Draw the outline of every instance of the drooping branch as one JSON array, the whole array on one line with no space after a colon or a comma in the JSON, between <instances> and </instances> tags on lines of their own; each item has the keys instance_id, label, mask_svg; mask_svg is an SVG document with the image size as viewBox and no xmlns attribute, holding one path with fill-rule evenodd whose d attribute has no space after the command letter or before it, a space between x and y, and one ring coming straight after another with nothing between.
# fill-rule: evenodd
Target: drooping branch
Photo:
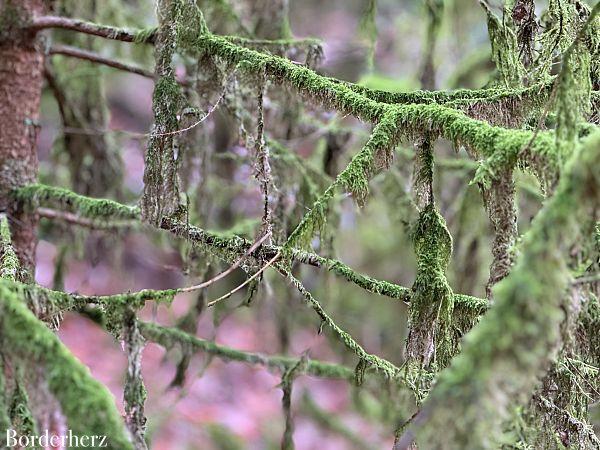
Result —
<instances>
[{"instance_id":1,"label":"drooping branch","mask_svg":"<svg viewBox=\"0 0 600 450\"><path fill-rule=\"evenodd\" d=\"M389 379L395 379L400 373L400 369L390 362L378 356L369 353L351 337L349 333L340 328L326 312L320 304L304 286L301 282L288 272L284 270L279 270L295 287L302 296L304 300L317 314L320 318L323 324L327 325L342 343L359 358L359 364L357 367L365 368L363 366L371 368Z\"/></svg>"}]
</instances>

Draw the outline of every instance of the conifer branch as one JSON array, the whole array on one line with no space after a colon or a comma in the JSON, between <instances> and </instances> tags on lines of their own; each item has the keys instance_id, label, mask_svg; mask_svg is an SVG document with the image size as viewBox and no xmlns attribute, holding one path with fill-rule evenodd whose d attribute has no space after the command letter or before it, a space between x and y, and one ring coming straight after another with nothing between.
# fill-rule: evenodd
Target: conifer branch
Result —
<instances>
[{"instance_id":1,"label":"conifer branch","mask_svg":"<svg viewBox=\"0 0 600 450\"><path fill-rule=\"evenodd\" d=\"M68 421L69 427L75 436L107 436L107 448L114 450L134 450L123 425L121 417L107 388L93 378L86 367L74 357L55 334L28 309L24 300L0 282L0 335L2 339L3 354L19 361L33 371L40 367L44 367L45 381L50 391L60 403L61 409Z\"/></svg>"},{"instance_id":2,"label":"conifer branch","mask_svg":"<svg viewBox=\"0 0 600 450\"><path fill-rule=\"evenodd\" d=\"M75 225L93 228L107 228L140 225L139 211L136 207L124 205L112 200L91 198L74 193L66 189L39 184L33 184L14 191L14 198L35 209L44 217L66 221ZM340 261L295 248L290 248L293 261L319 268L324 268L370 292L409 303L411 296L411 289L383 280L379 280L358 272ZM204 246L231 254L234 259L244 255L254 243L239 236L224 236L171 218L163 217L160 229L167 231L176 236ZM463 304L467 310L477 311L477 315L488 308L487 300L463 294L454 294L456 304ZM283 247L263 244L247 255L252 258L266 260L272 259L277 253L283 252ZM145 292L150 296L158 291L146 290L139 293ZM175 293L176 289L164 291ZM59 209L48 209L48 205ZM71 210L63 213L62 208Z\"/></svg>"},{"instance_id":3,"label":"conifer branch","mask_svg":"<svg viewBox=\"0 0 600 450\"><path fill-rule=\"evenodd\" d=\"M178 345L197 351L202 351L228 361L237 361L244 362L254 365L260 365L272 370L282 373L296 366L299 360L295 358L282 356L268 356L257 353L246 352L223 346L214 343L194 336L174 328L165 327L155 324L140 321L139 327L142 334L148 341L157 343L168 350ZM337 378L354 381L354 370L343 366L314 360L308 358L304 367L302 373L309 375L326 378Z\"/></svg>"}]
</instances>

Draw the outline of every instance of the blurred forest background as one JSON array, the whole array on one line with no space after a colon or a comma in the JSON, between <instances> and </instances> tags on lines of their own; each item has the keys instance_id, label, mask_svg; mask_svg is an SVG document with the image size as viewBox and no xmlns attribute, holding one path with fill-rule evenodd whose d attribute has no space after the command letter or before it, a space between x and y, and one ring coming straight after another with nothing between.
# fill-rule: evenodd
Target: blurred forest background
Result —
<instances>
[{"instance_id":1,"label":"blurred forest background","mask_svg":"<svg viewBox=\"0 0 600 450\"><path fill-rule=\"evenodd\" d=\"M179 358L150 342L144 350L142 370L147 388L148 435L152 449L278 449L284 427L281 403L280 377L263 369L234 362L227 363L198 354L191 358L185 380L175 380ZM131 204L142 195L145 139L152 123L153 80L56 54L52 59L55 82L73 95L93 98L97 89L104 90L107 99L106 130L80 129L76 125L64 128L51 85L46 88L42 106L40 143L40 182L74 188L82 194L109 197ZM211 256L145 228L127 227L108 231L74 227L43 219L37 253L36 279L42 285L85 294L113 294L147 288L162 289L194 284L219 272L207 272ZM369 6L368 0L289 0L289 18L293 36L321 39L324 53L319 72L378 89L401 92L421 88L428 19L427 2L416 0L379 0L376 18L377 38L372 66L369 62L371 38L363 22ZM212 308L201 308L205 301L217 298L245 281L245 273L238 271L202 292L178 295L172 308L147 306L141 316L168 325L182 324L195 304L201 312L197 323L186 324L197 336L242 350L310 357L353 365L354 357L319 328L319 321L281 277L269 272L248 306L248 292L244 289ZM377 175L371 184L372 194L366 206L358 209L351 197L339 197L335 204L335 232L318 242L319 253L334 256L359 271L409 287L415 277L415 258L407 229L416 216L410 197L413 147L404 143L398 147L392 169ZM191 222L203 228L254 239L262 214L262 195L246 148L240 146L232 115L218 105L209 120L197 127L198 147L205 156L189 162L189 168L207 167L211 176L191 182L185 189L206 194L195 200ZM407 417L365 389L358 391L343 381L319 380L303 375L294 385L292 408L295 419L294 441L297 449L392 448L392 430ZM453 291L484 297L491 258L491 231L477 186L468 185L476 168L463 150L457 156L451 144L439 140L436 147L435 197L455 243L448 275ZM402 365L408 312L404 303L369 293L320 269L297 268L308 289L325 305L331 316L370 352ZM444 89L484 87L494 76L485 13L476 0L446 0L433 61L436 75L429 87ZM317 187L329 184L321 171L334 176L365 143L371 128L351 118L303 105L292 133L279 132L280 142L298 156ZM67 313L59 333L62 340L121 401L127 361L117 342L89 318ZM299 192L309 188L295 170L274 160L273 173L275 186L281 186L279 206L297 218L311 206ZM127 46L86 36L78 38L100 53L152 69L152 50L141 44ZM539 187L533 176L516 172L520 233L524 232L542 203ZM69 139L86 146L101 142L124 164L122 172L107 173L82 156L80 162L68 157ZM125 1L109 23L141 27L155 26L154 5L149 0ZM289 91L267 92L265 123L269 131L282 126L276 118L278 105L300 103ZM257 26L246 2L233 2L247 28ZM69 2L74 17L85 17L88 11L77 11L77 2ZM71 179L71 164L79 164L80 181ZM96 17L102 19L105 2L95 1ZM211 30L219 13L205 14Z\"/></svg>"}]
</instances>

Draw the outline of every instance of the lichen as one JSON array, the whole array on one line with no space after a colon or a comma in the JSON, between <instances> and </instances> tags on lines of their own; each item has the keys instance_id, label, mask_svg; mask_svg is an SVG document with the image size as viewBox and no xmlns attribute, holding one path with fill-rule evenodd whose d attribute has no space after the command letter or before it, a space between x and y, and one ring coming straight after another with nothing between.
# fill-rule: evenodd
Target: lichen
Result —
<instances>
[{"instance_id":1,"label":"lichen","mask_svg":"<svg viewBox=\"0 0 600 450\"><path fill-rule=\"evenodd\" d=\"M519 57L519 51L517 37L512 28L498 18L490 9L484 1L480 2L486 12L488 20L488 32L491 44L492 59L496 65L502 84L507 87L521 86L523 76L525 71L522 63Z\"/></svg>"}]
</instances>

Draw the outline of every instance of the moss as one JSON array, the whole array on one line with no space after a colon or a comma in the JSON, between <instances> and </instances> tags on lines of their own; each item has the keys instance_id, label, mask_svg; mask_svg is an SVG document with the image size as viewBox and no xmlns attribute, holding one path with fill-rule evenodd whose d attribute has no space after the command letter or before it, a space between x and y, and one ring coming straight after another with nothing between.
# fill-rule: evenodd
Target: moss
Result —
<instances>
[{"instance_id":1,"label":"moss","mask_svg":"<svg viewBox=\"0 0 600 450\"><path fill-rule=\"evenodd\" d=\"M572 150L578 136L578 126L590 109L591 93L592 88L591 71L592 56L598 57L598 48L593 55L585 40L586 31L594 23L597 15L600 11L600 5L596 5L589 15L586 21L578 31L573 42L567 49L563 55L562 67L557 80L556 106L557 116L556 138L559 154L563 159L567 159Z\"/></svg>"},{"instance_id":2,"label":"moss","mask_svg":"<svg viewBox=\"0 0 600 450\"><path fill-rule=\"evenodd\" d=\"M283 272L295 287L299 291L307 305L313 309L321 319L323 325L327 325L341 342L359 358L360 363L357 367L359 368L359 374L367 367L372 369L389 379L397 379L400 373L400 369L390 362L378 356L366 352L363 347L354 340L351 335L339 327L325 311L320 304L302 284L301 282L290 274L283 271Z\"/></svg>"},{"instance_id":3,"label":"moss","mask_svg":"<svg viewBox=\"0 0 600 450\"><path fill-rule=\"evenodd\" d=\"M154 324L141 322L139 326L142 334L148 341L155 342L169 350L177 346L203 352L216 356L226 361L238 361L250 364L263 366L283 373L297 365L299 360L295 358L280 356L267 356L255 353L245 352L219 345L207 340L201 339L177 329L168 328ZM339 378L351 381L354 379L354 373L352 369L338 365L321 362L316 360L308 359L303 369L303 373L326 378Z\"/></svg>"},{"instance_id":4,"label":"moss","mask_svg":"<svg viewBox=\"0 0 600 450\"><path fill-rule=\"evenodd\" d=\"M133 449L111 395L105 387L90 376L89 370L78 361L60 341L58 337L32 314L18 296L3 285L0 285L0 337L3 349L11 355L19 359L23 364L31 364L32 368L38 365L44 367L46 381L51 392L60 403L62 412L66 416L69 428L73 430L74 435L103 435L108 437L108 448L117 450Z\"/></svg>"},{"instance_id":5,"label":"moss","mask_svg":"<svg viewBox=\"0 0 600 450\"><path fill-rule=\"evenodd\" d=\"M234 65L244 60L246 69L258 75L264 69L272 81L294 87L301 95L323 105L374 123L381 121L384 115L398 118L397 126L403 137L413 137L417 133L429 132L452 141L458 145L464 145L488 159L477 172L476 181L487 184L501 168L514 165L520 162L523 166L532 168L545 181L555 181L558 164L558 157L552 143L555 135L551 132L535 132L523 130L514 130L493 126L486 122L470 118L466 114L450 107L432 103L431 96L440 95L442 99L446 94L420 94L423 103L392 105L373 100L362 94L360 88L319 75L307 68L296 65L285 59L238 46L221 37L213 35L203 35L198 44L210 54L224 59ZM516 91L495 90L493 95L503 98L514 95ZM526 90L534 97L542 85L536 85ZM370 165L364 152L359 161L366 167ZM331 198L333 191L327 191L327 197ZM358 190L365 185L358 184ZM483 95L478 92L475 97ZM364 180L360 176L357 181Z\"/></svg>"},{"instance_id":6,"label":"moss","mask_svg":"<svg viewBox=\"0 0 600 450\"><path fill-rule=\"evenodd\" d=\"M15 373L15 385L11 396L9 409L8 412L11 424L7 429L11 428L17 431L18 435L36 435L39 431L31 410L29 397L23 385L23 374L22 367L18 367Z\"/></svg>"},{"instance_id":7,"label":"moss","mask_svg":"<svg viewBox=\"0 0 600 450\"><path fill-rule=\"evenodd\" d=\"M143 221L155 225L160 225L162 217L177 214L181 208L180 201L178 170L182 160L175 137L178 133L179 115L187 103L180 85L176 79L172 62L177 49L187 50L198 47L194 44L200 34L206 31L201 13L193 3L187 0L165 0L158 3L157 9L160 22L155 41L155 72L158 79L154 87L153 101L154 124L145 154L144 177L144 190L140 204Z\"/></svg>"},{"instance_id":8,"label":"moss","mask_svg":"<svg viewBox=\"0 0 600 450\"><path fill-rule=\"evenodd\" d=\"M39 184L32 184L17 189L12 192L13 198L22 204L25 208L34 209L41 206L54 208L75 213L83 217L100 220L117 219L139 219L139 209L136 207L124 205L112 200L104 199L95 199L77 194L67 189Z\"/></svg>"},{"instance_id":9,"label":"moss","mask_svg":"<svg viewBox=\"0 0 600 450\"><path fill-rule=\"evenodd\" d=\"M377 13L377 0L368 0L366 8L362 16L359 27L360 33L366 38L368 42L367 65L369 71L373 70L375 62L375 51L377 39L377 27L376 23Z\"/></svg>"},{"instance_id":10,"label":"moss","mask_svg":"<svg viewBox=\"0 0 600 450\"><path fill-rule=\"evenodd\" d=\"M102 310L105 314L103 318L106 322L105 326L116 334L120 332L121 325L124 312L130 309L139 310L149 301L154 301L158 303L171 303L174 297L179 291L178 289L158 290L145 290L129 293L101 296L89 296L67 293L46 288L38 285L28 284L7 280L1 280L0 285L3 289L7 289L19 298L23 299L30 309L39 317L44 320L48 320L67 311L80 311L91 305Z\"/></svg>"},{"instance_id":11,"label":"moss","mask_svg":"<svg viewBox=\"0 0 600 450\"><path fill-rule=\"evenodd\" d=\"M481 2L486 12L488 20L488 32L491 44L492 59L495 63L503 85L507 87L516 87L521 85L525 71L522 63L519 57L519 52L516 33L505 22L500 20L489 8L486 3Z\"/></svg>"},{"instance_id":12,"label":"moss","mask_svg":"<svg viewBox=\"0 0 600 450\"><path fill-rule=\"evenodd\" d=\"M324 226L326 219L328 206L334 195L336 188L343 187L350 191L359 205L363 205L369 190L368 181L376 170L376 159L378 158L383 161L381 165L385 166L389 165L393 148L396 142L396 132L399 115L394 110L384 115L381 120L375 127L369 139L361 151L354 156L348 165L336 178L315 202L310 210L290 235L283 249L288 251L293 247L309 245L315 232Z\"/></svg>"},{"instance_id":13,"label":"moss","mask_svg":"<svg viewBox=\"0 0 600 450\"><path fill-rule=\"evenodd\" d=\"M452 240L443 218L436 209L435 204L431 201L422 209L413 233L413 240L417 262L417 274L413 285L409 311L409 332L407 340L407 363L404 375L415 388L415 394L418 401L422 401L429 389L432 378L431 373L446 367L459 348L454 336L454 330L452 326L454 303L453 293L447 281L445 274L452 250Z\"/></svg>"},{"instance_id":14,"label":"moss","mask_svg":"<svg viewBox=\"0 0 600 450\"><path fill-rule=\"evenodd\" d=\"M135 33L134 42L137 43L147 43L151 42L155 39L158 28L156 27L149 27L149 28L137 30Z\"/></svg>"},{"instance_id":15,"label":"moss","mask_svg":"<svg viewBox=\"0 0 600 450\"><path fill-rule=\"evenodd\" d=\"M16 281L19 271L19 261L12 245L11 233L7 217L5 214L0 214L0 246L1 250L0 265L0 277L13 281Z\"/></svg>"},{"instance_id":16,"label":"moss","mask_svg":"<svg viewBox=\"0 0 600 450\"><path fill-rule=\"evenodd\" d=\"M535 219L520 248L520 253L515 268L495 289L495 304L474 329L466 336L462 351L453 361L448 370L442 372L420 414L429 417L426 423L420 422L418 416L411 432L405 437L410 440L416 435L417 441L441 448L468 448L493 446L499 437L501 421L506 418L509 405L513 400L520 404L526 402L540 375L555 355L560 338L560 325L564 318L563 305L563 294L568 285L569 278L565 263L569 247L579 238L579 228L599 202L600 172L598 164L600 153L600 134L596 133L577 149L564 172L555 193ZM442 437L438 432L443 425L445 432ZM459 419L456 415L456 411L462 411Z\"/></svg>"}]
</instances>

